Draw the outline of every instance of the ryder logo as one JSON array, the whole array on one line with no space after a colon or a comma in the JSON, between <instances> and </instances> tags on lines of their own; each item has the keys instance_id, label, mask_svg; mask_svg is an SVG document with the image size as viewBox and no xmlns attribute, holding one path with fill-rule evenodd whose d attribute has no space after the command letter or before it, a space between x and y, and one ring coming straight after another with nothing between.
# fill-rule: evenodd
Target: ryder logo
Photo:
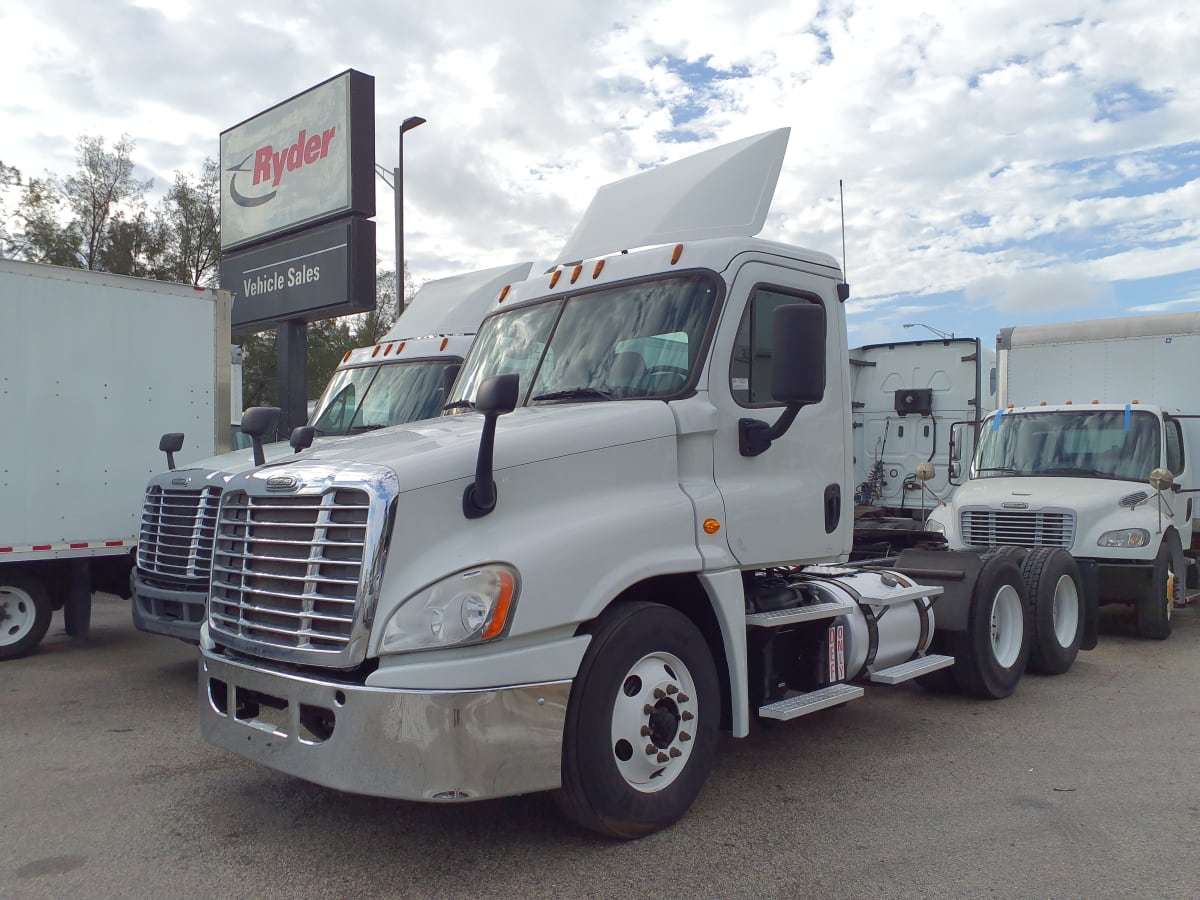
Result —
<instances>
[{"instance_id":1,"label":"ryder logo","mask_svg":"<svg viewBox=\"0 0 1200 900\"><path fill-rule=\"evenodd\" d=\"M275 197L285 173L295 171L307 165L311 165L326 157L337 130L335 125L318 134L309 135L304 129L300 131L296 142L278 151L270 144L262 146L250 154L237 165L226 170L231 173L229 189L231 199L240 206L250 208L263 205ZM255 186L271 186L270 191L249 196L241 193L235 185L238 173L251 173L251 183Z\"/></svg>"}]
</instances>

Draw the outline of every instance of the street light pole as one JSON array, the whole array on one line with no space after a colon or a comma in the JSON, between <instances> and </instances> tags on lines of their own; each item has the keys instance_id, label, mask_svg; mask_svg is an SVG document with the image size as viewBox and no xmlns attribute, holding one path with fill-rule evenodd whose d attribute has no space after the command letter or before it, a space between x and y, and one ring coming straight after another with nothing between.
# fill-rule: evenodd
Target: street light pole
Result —
<instances>
[{"instance_id":1,"label":"street light pole","mask_svg":"<svg viewBox=\"0 0 1200 900\"><path fill-rule=\"evenodd\" d=\"M906 329L914 327L922 327L929 330L943 340L953 340L956 336L951 332L946 332L923 323L905 323L901 326Z\"/></svg>"},{"instance_id":2,"label":"street light pole","mask_svg":"<svg viewBox=\"0 0 1200 900\"><path fill-rule=\"evenodd\" d=\"M403 120L399 130L398 151L398 161L393 173L395 229L395 257L397 301L397 317L404 311L404 231L403 208L403 149L404 133L423 124L428 120L418 116L412 116Z\"/></svg>"}]
</instances>

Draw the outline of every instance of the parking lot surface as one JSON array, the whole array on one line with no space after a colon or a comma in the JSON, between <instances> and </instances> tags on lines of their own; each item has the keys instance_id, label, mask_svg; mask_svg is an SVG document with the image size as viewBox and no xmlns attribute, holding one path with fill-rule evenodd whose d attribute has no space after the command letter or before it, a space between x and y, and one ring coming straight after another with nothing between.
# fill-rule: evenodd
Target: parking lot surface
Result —
<instances>
[{"instance_id":1,"label":"parking lot surface","mask_svg":"<svg viewBox=\"0 0 1200 900\"><path fill-rule=\"evenodd\" d=\"M1015 695L998 703L929 695L912 685L870 689L865 699L737 739L724 738L713 773L697 804L675 828L625 844L582 833L562 819L547 794L457 806L433 806L346 795L273 772L205 745L196 724L196 651L187 644L135 631L126 601L98 594L89 642L68 639L57 616L39 654L0 665L0 897L926 897L1200 897L1200 615L1194 607L1176 612L1174 633L1167 642L1138 641L1124 609L1104 610L1101 643L1062 677L1026 676Z\"/></svg>"}]
</instances>

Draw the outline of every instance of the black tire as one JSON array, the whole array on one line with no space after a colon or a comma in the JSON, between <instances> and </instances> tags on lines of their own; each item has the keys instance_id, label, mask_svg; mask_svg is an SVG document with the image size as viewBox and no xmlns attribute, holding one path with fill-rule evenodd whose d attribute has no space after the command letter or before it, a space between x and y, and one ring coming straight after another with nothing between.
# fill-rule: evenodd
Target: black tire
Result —
<instances>
[{"instance_id":1,"label":"black tire","mask_svg":"<svg viewBox=\"0 0 1200 900\"><path fill-rule=\"evenodd\" d=\"M1085 623L1085 601L1082 580L1075 559L1063 548L1035 548L1029 555L1022 570L1028 601L1032 607L1033 621L1030 652L1027 667L1029 671L1049 675L1062 674L1071 668L1079 652Z\"/></svg>"},{"instance_id":2,"label":"black tire","mask_svg":"<svg viewBox=\"0 0 1200 900\"><path fill-rule=\"evenodd\" d=\"M990 548L985 555L985 557L999 556L1004 556L1015 562L1019 569L1023 570L1027 560L1031 554L1031 549L1026 547L1015 545L1005 545Z\"/></svg>"},{"instance_id":3,"label":"black tire","mask_svg":"<svg viewBox=\"0 0 1200 900\"><path fill-rule=\"evenodd\" d=\"M15 659L29 654L38 646L48 630L52 613L52 603L46 587L40 578L24 570L13 569L6 571L0 569L0 660Z\"/></svg>"},{"instance_id":4,"label":"black tire","mask_svg":"<svg viewBox=\"0 0 1200 900\"><path fill-rule=\"evenodd\" d=\"M1009 696L1016 688L1023 674L1030 650L1032 627L1031 609L1026 599L1021 573L1016 563L1006 554L985 554L984 562L973 590L969 608L967 631L953 633L954 679L964 693L984 699L999 699Z\"/></svg>"},{"instance_id":5,"label":"black tire","mask_svg":"<svg viewBox=\"0 0 1200 900\"><path fill-rule=\"evenodd\" d=\"M1155 556L1150 586L1147 591L1135 604L1137 632L1141 638L1163 640L1170 636L1172 612L1175 606L1183 604L1185 570L1183 554L1177 533L1171 530L1164 537Z\"/></svg>"},{"instance_id":6,"label":"black tire","mask_svg":"<svg viewBox=\"0 0 1200 900\"><path fill-rule=\"evenodd\" d=\"M680 612L663 605L639 602L619 605L601 615L572 688L564 730L562 760L562 786L554 795L561 810L576 823L603 834L624 839L642 837L671 825L690 808L706 780L714 759L721 716L721 698L717 672L709 647L699 629Z\"/></svg>"}]
</instances>

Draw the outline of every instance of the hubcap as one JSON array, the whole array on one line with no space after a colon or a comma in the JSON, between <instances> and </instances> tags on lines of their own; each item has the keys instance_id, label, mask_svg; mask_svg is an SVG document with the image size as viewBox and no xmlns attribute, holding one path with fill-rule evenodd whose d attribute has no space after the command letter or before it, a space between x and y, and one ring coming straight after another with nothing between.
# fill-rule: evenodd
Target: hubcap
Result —
<instances>
[{"instance_id":1,"label":"hubcap","mask_svg":"<svg viewBox=\"0 0 1200 900\"><path fill-rule=\"evenodd\" d=\"M24 591L10 586L0 586L0 646L7 646L18 642L33 629L36 618L36 610L31 596Z\"/></svg>"},{"instance_id":2,"label":"hubcap","mask_svg":"<svg viewBox=\"0 0 1200 900\"><path fill-rule=\"evenodd\" d=\"M685 665L671 653L657 652L645 656L632 666L623 680L614 699L611 732L612 752L618 771L629 786L643 793L657 792L671 784L685 769L693 748L698 722L694 680Z\"/></svg>"},{"instance_id":3,"label":"hubcap","mask_svg":"<svg viewBox=\"0 0 1200 900\"><path fill-rule=\"evenodd\" d=\"M1009 668L1015 663L1020 653L1023 637L1023 622L1021 598L1016 590L1010 585L1003 585L994 597L991 614L991 642L993 655L999 666Z\"/></svg>"},{"instance_id":4,"label":"hubcap","mask_svg":"<svg viewBox=\"0 0 1200 900\"><path fill-rule=\"evenodd\" d=\"M1056 639L1060 647L1066 648L1071 645L1078 629L1079 617L1079 598L1075 583L1069 576L1063 575L1056 584L1052 609L1053 627Z\"/></svg>"}]
</instances>

